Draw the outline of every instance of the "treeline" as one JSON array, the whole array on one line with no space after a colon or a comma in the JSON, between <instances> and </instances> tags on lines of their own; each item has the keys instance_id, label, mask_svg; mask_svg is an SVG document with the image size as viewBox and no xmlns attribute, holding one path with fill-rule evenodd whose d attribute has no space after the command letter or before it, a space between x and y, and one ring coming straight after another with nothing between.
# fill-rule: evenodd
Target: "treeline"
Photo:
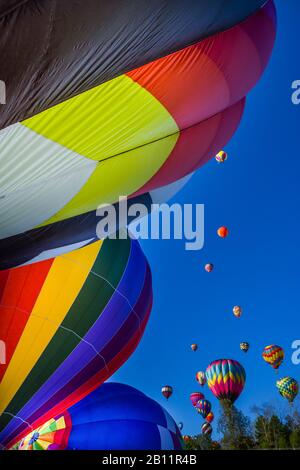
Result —
<instances>
[{"instance_id":1,"label":"treeline","mask_svg":"<svg viewBox=\"0 0 300 470\"><path fill-rule=\"evenodd\" d=\"M217 441L208 436L200 435L194 436L190 436L186 444L186 448L192 450L240 450L263 449L277 450L282 449L300 449L300 414L298 410L291 408L290 411L282 416L275 410L273 406L267 404L260 408L256 407L251 410L255 415L253 421L241 411L235 407L229 408L224 407L217 423L217 429L220 439Z\"/></svg>"}]
</instances>

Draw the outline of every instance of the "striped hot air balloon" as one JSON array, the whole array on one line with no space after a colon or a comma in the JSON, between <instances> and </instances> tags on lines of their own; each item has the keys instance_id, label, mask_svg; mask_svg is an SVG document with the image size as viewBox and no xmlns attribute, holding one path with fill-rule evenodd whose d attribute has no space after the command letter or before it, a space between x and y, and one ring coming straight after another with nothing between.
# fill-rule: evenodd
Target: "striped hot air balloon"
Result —
<instances>
[{"instance_id":1,"label":"striped hot air balloon","mask_svg":"<svg viewBox=\"0 0 300 470\"><path fill-rule=\"evenodd\" d=\"M230 359L221 359L213 361L207 368L206 371L207 385L215 396L221 401L225 403L233 404L242 392L245 384L246 376L244 368L238 361Z\"/></svg>"},{"instance_id":2,"label":"striped hot air balloon","mask_svg":"<svg viewBox=\"0 0 300 470\"><path fill-rule=\"evenodd\" d=\"M0 126L0 260L5 268L32 261L53 257L53 250L64 252L87 243L95 234L95 211L100 204L116 204L120 195L135 197L171 183L200 168L225 145L238 127L243 111L246 96L260 78L267 64L273 47L276 30L275 10L272 1L260 0L245 1L233 0L224 9L224 0L197 1L193 0L128 0L124 2L101 0L43 1L43 8L31 8L31 2L2 0L1 4L0 77L9 87L9 102L1 107Z\"/></svg>"},{"instance_id":3,"label":"striped hot air balloon","mask_svg":"<svg viewBox=\"0 0 300 470\"><path fill-rule=\"evenodd\" d=\"M135 349L143 333L151 310L152 300L151 274L149 266L137 242L129 238L124 240L107 239L103 242L99 241L71 253L38 263L0 272L0 324L1 336L7 345L7 363L1 366L0 401L0 441L6 448L13 441L18 440L29 432L30 426L36 428L84 397L98 386L119 368Z\"/></svg>"},{"instance_id":4,"label":"striped hot air balloon","mask_svg":"<svg viewBox=\"0 0 300 470\"><path fill-rule=\"evenodd\" d=\"M162 387L162 390L161 391L163 396L167 399L169 399L169 398L173 393L173 388L171 386L167 385L165 385L166 386Z\"/></svg>"},{"instance_id":5,"label":"striped hot air balloon","mask_svg":"<svg viewBox=\"0 0 300 470\"><path fill-rule=\"evenodd\" d=\"M201 371L198 371L196 374L196 379L198 383L202 386L204 386L206 382L206 379L205 372Z\"/></svg>"},{"instance_id":6,"label":"striped hot air balloon","mask_svg":"<svg viewBox=\"0 0 300 470\"><path fill-rule=\"evenodd\" d=\"M202 424L201 429L202 434L209 436L212 434L212 429L213 431L211 424L208 422L206 422Z\"/></svg>"},{"instance_id":7,"label":"striped hot air balloon","mask_svg":"<svg viewBox=\"0 0 300 470\"><path fill-rule=\"evenodd\" d=\"M194 406L198 403L199 400L204 399L204 395L202 393L198 392L194 392L190 394L190 399L192 403L193 407Z\"/></svg>"},{"instance_id":8,"label":"striped hot air balloon","mask_svg":"<svg viewBox=\"0 0 300 470\"><path fill-rule=\"evenodd\" d=\"M205 399L201 399L196 403L195 407L198 413L205 419L210 412L211 410L211 402Z\"/></svg>"},{"instance_id":9,"label":"striped hot air balloon","mask_svg":"<svg viewBox=\"0 0 300 470\"><path fill-rule=\"evenodd\" d=\"M283 348L277 345L273 344L272 345L266 346L263 351L262 356L265 362L269 364L276 370L279 368L282 363L284 359L284 352Z\"/></svg>"}]
</instances>

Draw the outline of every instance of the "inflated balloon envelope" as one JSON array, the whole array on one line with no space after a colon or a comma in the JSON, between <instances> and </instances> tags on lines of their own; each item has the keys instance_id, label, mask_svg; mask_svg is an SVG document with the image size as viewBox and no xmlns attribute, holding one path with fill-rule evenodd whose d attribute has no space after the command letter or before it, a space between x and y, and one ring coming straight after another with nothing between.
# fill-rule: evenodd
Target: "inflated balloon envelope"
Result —
<instances>
[{"instance_id":1,"label":"inflated balloon envelope","mask_svg":"<svg viewBox=\"0 0 300 470\"><path fill-rule=\"evenodd\" d=\"M4 446L28 433L32 426L36 427L64 410L81 399L102 383L125 362L138 345L150 314L152 303L152 285L149 265L137 241L129 239L99 241L78 250L49 260L10 270L0 272L0 336L7 346L7 360L0 370L0 442Z\"/></svg>"},{"instance_id":2,"label":"inflated balloon envelope","mask_svg":"<svg viewBox=\"0 0 300 470\"><path fill-rule=\"evenodd\" d=\"M3 241L0 259L6 258L6 248L17 242L10 237L18 236L18 251L24 249L25 262L35 257L27 254L28 238L37 236L32 230L49 229L50 244L45 230L39 253L66 246L64 226L60 224L66 222L74 235L73 242L69 232L67 245L86 241L85 217L101 204L116 203L121 195L133 197L171 183L197 169L223 148L238 126L243 111L245 96L261 76L270 56L275 36L275 16L273 3L260 0L242 2L238 0L171 0L130 0L126 2L99 0L71 0L67 2L43 1L42 8L34 1L5 0L0 6L0 77L7 85L7 104L1 108L0 125L0 237Z\"/></svg>"},{"instance_id":3,"label":"inflated balloon envelope","mask_svg":"<svg viewBox=\"0 0 300 470\"><path fill-rule=\"evenodd\" d=\"M106 383L84 399L61 414L45 423L39 428L31 431L17 447L21 450L163 450L179 450L183 448L183 443L180 431L174 420L163 407L140 391L130 386L117 383Z\"/></svg>"}]
</instances>

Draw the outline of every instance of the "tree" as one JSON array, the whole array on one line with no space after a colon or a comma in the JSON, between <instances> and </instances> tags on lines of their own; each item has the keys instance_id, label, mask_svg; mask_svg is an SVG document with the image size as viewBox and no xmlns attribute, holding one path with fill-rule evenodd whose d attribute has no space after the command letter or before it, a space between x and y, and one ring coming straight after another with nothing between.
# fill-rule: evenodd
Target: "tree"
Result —
<instances>
[{"instance_id":1,"label":"tree","mask_svg":"<svg viewBox=\"0 0 300 470\"><path fill-rule=\"evenodd\" d=\"M191 437L189 440L186 444L186 449L191 450L213 450L214 446L212 441L210 437L201 434Z\"/></svg>"},{"instance_id":2,"label":"tree","mask_svg":"<svg viewBox=\"0 0 300 470\"><path fill-rule=\"evenodd\" d=\"M253 439L251 427L251 420L235 407L229 404L223 403L223 411L219 419L218 424L218 430L222 435L221 443L223 449L250 449L254 447L255 443Z\"/></svg>"}]
</instances>

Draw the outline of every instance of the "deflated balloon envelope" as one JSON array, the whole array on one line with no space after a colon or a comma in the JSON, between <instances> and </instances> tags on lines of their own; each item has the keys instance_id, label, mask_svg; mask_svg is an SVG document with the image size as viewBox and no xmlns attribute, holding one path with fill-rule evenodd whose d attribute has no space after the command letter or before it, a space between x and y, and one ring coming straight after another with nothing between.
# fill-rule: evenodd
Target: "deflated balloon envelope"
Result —
<instances>
[{"instance_id":1,"label":"deflated balloon envelope","mask_svg":"<svg viewBox=\"0 0 300 470\"><path fill-rule=\"evenodd\" d=\"M121 195L136 196L171 183L195 170L222 149L238 126L244 106L244 98L260 77L269 59L275 36L275 19L273 3L260 0L243 3L239 0L163 1L130 0L121 8L119 1L89 0L62 2L44 1L42 10L28 2L4 2L0 9L1 53L0 76L7 84L7 102L1 115L0 146L0 238L11 246L17 242L10 237L18 236L18 250L26 250L28 238L39 236L31 230L47 229L52 242L48 244L46 230L37 257L42 251L66 247L64 226L55 224L64 222L73 229L74 239L69 235L67 244L83 242L92 237L85 227L85 218L101 204L116 203ZM7 260L5 243L1 246L0 260ZM21 47L12 46L16 41L15 34ZM25 254L26 262L33 257Z\"/></svg>"},{"instance_id":2,"label":"deflated balloon envelope","mask_svg":"<svg viewBox=\"0 0 300 470\"><path fill-rule=\"evenodd\" d=\"M141 392L130 386L117 383L106 383L81 401L60 415L30 433L21 443L20 450L133 450L180 450L182 446L181 434L174 420L164 408Z\"/></svg>"},{"instance_id":3,"label":"deflated balloon envelope","mask_svg":"<svg viewBox=\"0 0 300 470\"><path fill-rule=\"evenodd\" d=\"M124 363L139 343L150 313L152 302L152 288L150 268L137 241L129 239L121 240L107 239L103 242L99 241L73 252L42 262L1 272L0 277L1 304L0 309L0 335L7 348L7 363L1 366L0 401L0 442L7 448L9 442L28 433L28 425L37 426L70 406L92 391Z\"/></svg>"}]
</instances>

